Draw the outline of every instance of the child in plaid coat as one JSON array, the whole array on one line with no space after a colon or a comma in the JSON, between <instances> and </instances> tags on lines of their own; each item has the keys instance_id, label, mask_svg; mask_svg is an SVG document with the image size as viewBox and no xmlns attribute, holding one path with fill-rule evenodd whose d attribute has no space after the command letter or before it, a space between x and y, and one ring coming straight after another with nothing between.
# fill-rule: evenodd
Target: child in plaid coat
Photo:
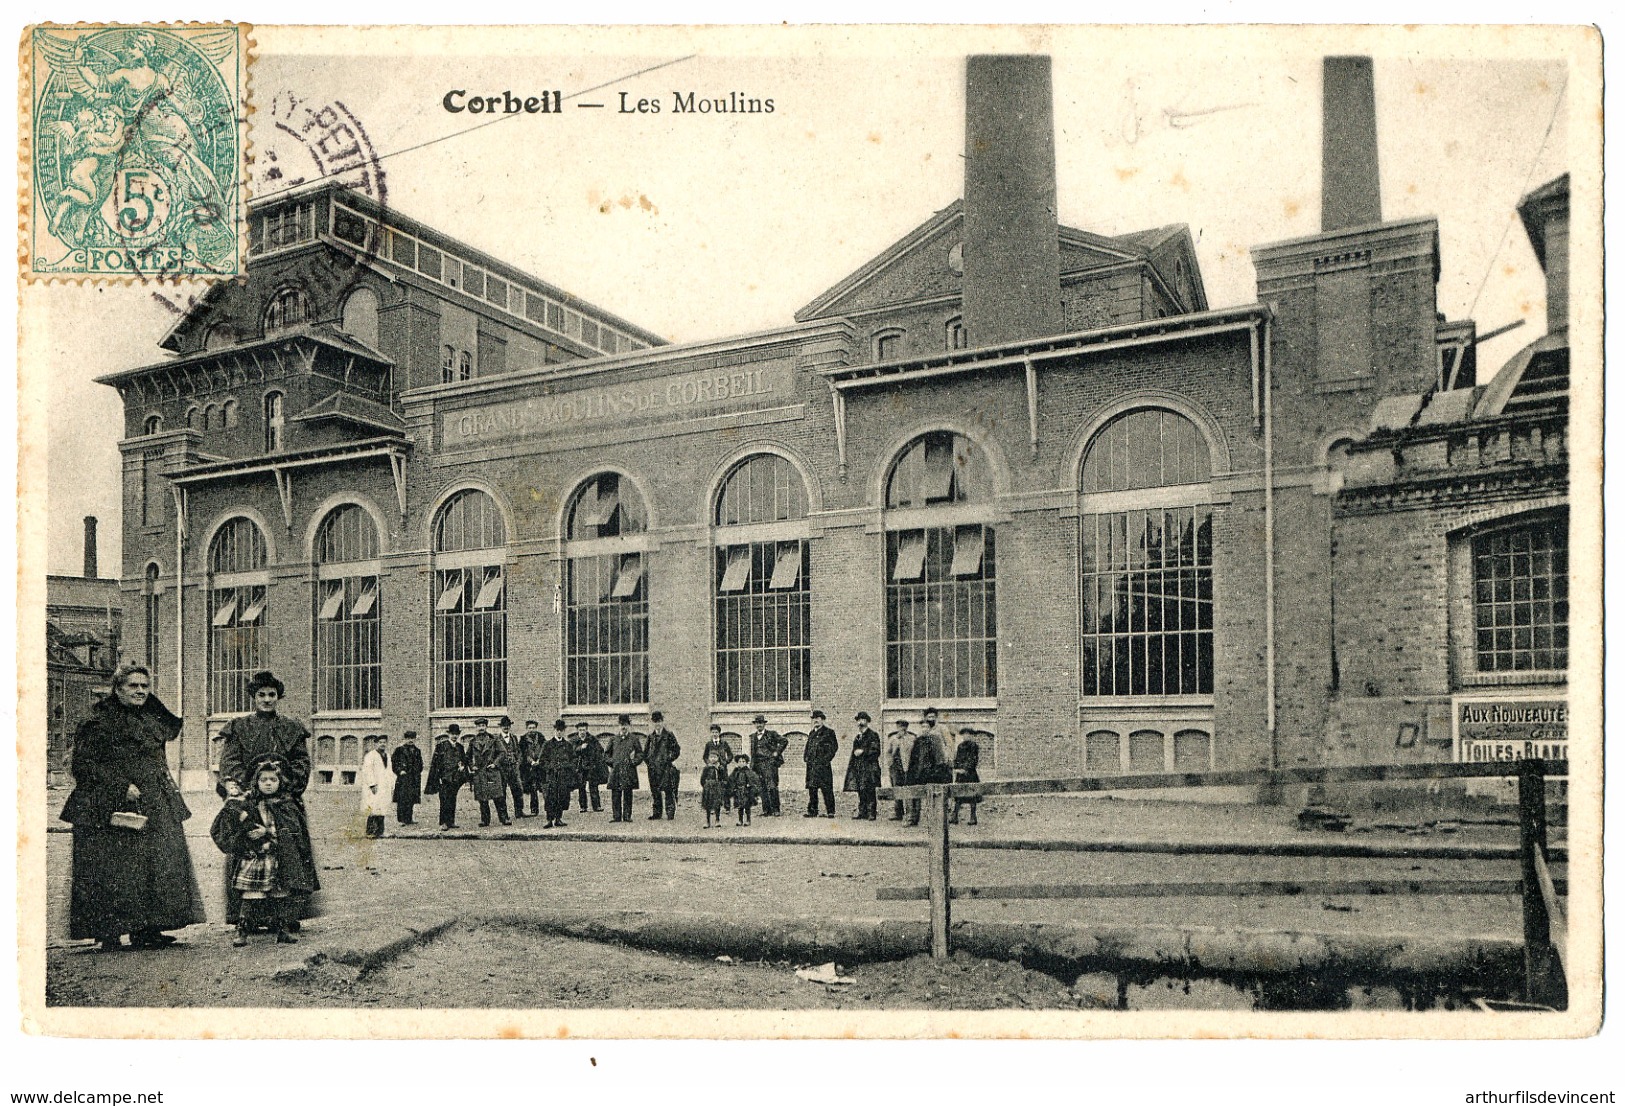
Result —
<instances>
[{"instance_id":1,"label":"child in plaid coat","mask_svg":"<svg viewBox=\"0 0 1625 1106\"><path fill-rule=\"evenodd\" d=\"M241 893L243 907L233 944L238 947L246 946L249 933L256 927L273 929L277 943L295 943L297 939L288 932L288 913L283 907L290 894L288 872L281 856L283 843L294 841L297 829L279 766L274 762L263 764L255 771L253 789L239 798L227 799L210 832L217 845L231 858L232 887Z\"/></svg>"}]
</instances>

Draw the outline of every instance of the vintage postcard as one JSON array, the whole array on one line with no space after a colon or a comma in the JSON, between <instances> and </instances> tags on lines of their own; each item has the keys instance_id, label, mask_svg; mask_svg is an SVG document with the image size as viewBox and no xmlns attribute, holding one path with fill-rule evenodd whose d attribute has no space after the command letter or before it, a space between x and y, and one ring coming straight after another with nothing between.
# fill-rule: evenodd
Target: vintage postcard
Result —
<instances>
[{"instance_id":1,"label":"vintage postcard","mask_svg":"<svg viewBox=\"0 0 1625 1106\"><path fill-rule=\"evenodd\" d=\"M20 40L20 932L23 1024L55 1037L1583 1037L1602 1018L1601 43L1591 28L331 27L177 24L30 26Z\"/></svg>"}]
</instances>

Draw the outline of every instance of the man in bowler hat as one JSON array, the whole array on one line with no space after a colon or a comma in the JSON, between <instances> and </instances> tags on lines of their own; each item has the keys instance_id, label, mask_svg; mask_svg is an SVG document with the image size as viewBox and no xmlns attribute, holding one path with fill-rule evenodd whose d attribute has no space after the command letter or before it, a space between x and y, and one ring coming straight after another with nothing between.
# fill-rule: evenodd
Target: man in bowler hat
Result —
<instances>
[{"instance_id":1,"label":"man in bowler hat","mask_svg":"<svg viewBox=\"0 0 1625 1106\"><path fill-rule=\"evenodd\" d=\"M767 729L765 715L757 714L752 721L755 729L749 737L751 766L762 782L762 816L780 816L781 812L779 785L779 770L783 764L783 756L788 744L785 738L775 731Z\"/></svg>"}]
</instances>

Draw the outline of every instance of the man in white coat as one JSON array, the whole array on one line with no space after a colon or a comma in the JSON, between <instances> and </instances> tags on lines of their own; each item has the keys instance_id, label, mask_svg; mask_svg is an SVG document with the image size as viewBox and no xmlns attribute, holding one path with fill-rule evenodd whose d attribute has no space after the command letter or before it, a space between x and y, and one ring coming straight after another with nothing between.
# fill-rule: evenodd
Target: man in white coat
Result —
<instances>
[{"instance_id":1,"label":"man in white coat","mask_svg":"<svg viewBox=\"0 0 1625 1106\"><path fill-rule=\"evenodd\" d=\"M382 746L385 740L382 736L370 737L366 738L366 749L359 775L362 810L366 817L366 837L371 838L382 838L385 831L385 816L392 804L394 780L382 753Z\"/></svg>"}]
</instances>

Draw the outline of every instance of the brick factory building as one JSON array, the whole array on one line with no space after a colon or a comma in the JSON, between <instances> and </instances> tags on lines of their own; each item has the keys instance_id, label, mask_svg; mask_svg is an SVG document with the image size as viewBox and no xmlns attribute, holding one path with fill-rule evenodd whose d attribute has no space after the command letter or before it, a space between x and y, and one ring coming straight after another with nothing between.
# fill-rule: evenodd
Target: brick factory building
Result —
<instances>
[{"instance_id":1,"label":"brick factory building","mask_svg":"<svg viewBox=\"0 0 1625 1106\"><path fill-rule=\"evenodd\" d=\"M686 785L709 722L742 734L759 711L798 748L813 706L826 710L845 740L859 708L886 724L935 704L951 727L980 731L985 773L1020 776L1451 758L1461 703L1562 702L1566 664L1567 428L1566 179L1531 194L1523 217L1554 288L1549 332L1497 375L1479 374L1474 323L1439 318L1437 223L1381 221L1369 59L1327 59L1327 171L1321 234L1255 249L1258 303L1211 310L1184 225L1109 238L1057 225L1048 58L973 58L968 65L966 194L773 331L679 346L334 184L254 204L248 279L214 288L161 341L170 358L103 378L125 401L123 577L126 616L157 670L158 691L189 720L178 766L188 787L207 781L213 731L248 705L245 676L270 666L288 682L288 711L312 724L319 781L352 782L362 734L434 729L482 715L611 722L659 708L683 740Z\"/></svg>"}]
</instances>

